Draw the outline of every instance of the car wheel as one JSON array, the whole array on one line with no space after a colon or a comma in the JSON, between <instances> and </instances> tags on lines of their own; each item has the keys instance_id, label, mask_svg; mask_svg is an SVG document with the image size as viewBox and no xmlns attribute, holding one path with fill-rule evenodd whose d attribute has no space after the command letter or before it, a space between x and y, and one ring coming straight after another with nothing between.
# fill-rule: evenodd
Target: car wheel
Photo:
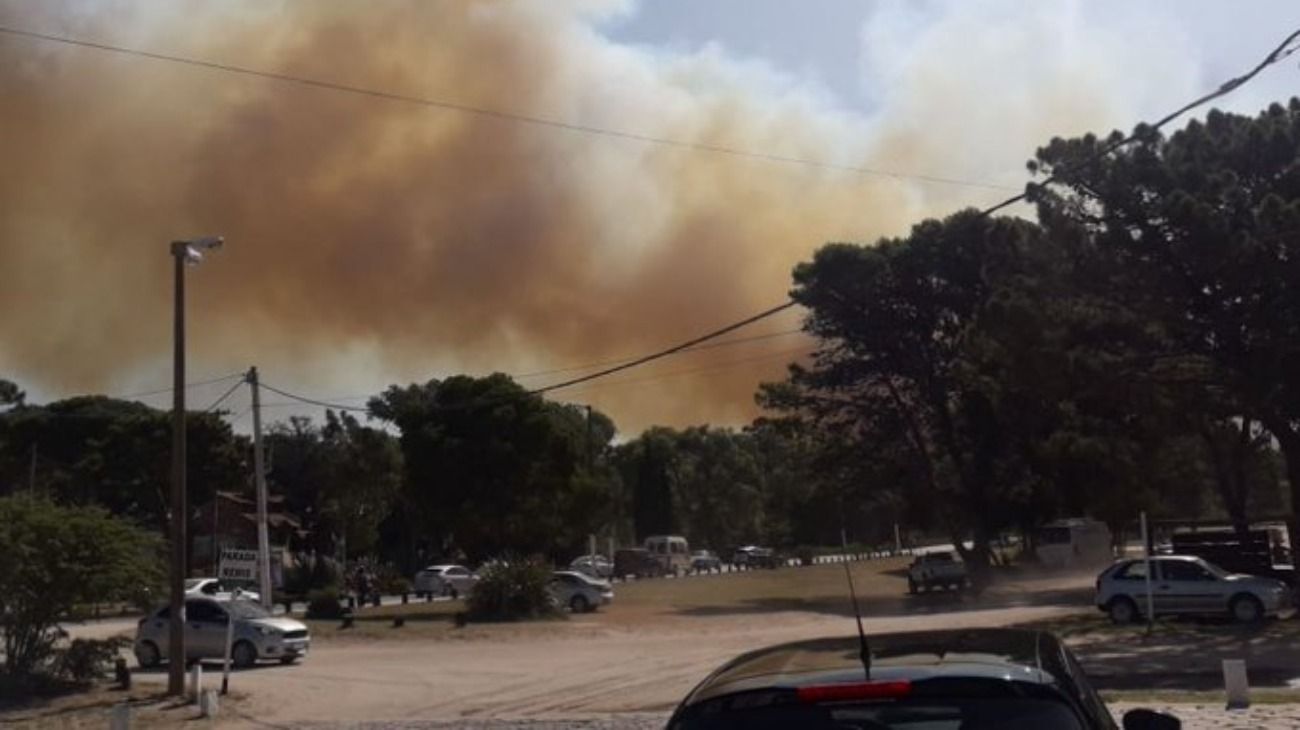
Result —
<instances>
[{"instance_id":1,"label":"car wheel","mask_svg":"<svg viewBox=\"0 0 1300 730\"><path fill-rule=\"evenodd\" d=\"M573 613L584 613L590 610L590 604L584 596L580 595L576 595L571 598L569 604L570 608Z\"/></svg>"},{"instance_id":2,"label":"car wheel","mask_svg":"<svg viewBox=\"0 0 1300 730\"><path fill-rule=\"evenodd\" d=\"M296 654L291 656L282 656L280 659L280 663L283 665L291 665L297 662L299 658Z\"/></svg>"},{"instance_id":3,"label":"car wheel","mask_svg":"<svg viewBox=\"0 0 1300 730\"><path fill-rule=\"evenodd\" d=\"M153 642L145 641L136 647L135 654L139 665L143 668L153 668L158 666L161 662L161 657L159 649Z\"/></svg>"},{"instance_id":4,"label":"car wheel","mask_svg":"<svg viewBox=\"0 0 1300 730\"><path fill-rule=\"evenodd\" d=\"M1124 597L1120 597L1112 600L1109 605L1108 613L1113 623L1122 625L1134 622L1138 616L1138 612L1137 607L1131 599Z\"/></svg>"},{"instance_id":5,"label":"car wheel","mask_svg":"<svg viewBox=\"0 0 1300 730\"><path fill-rule=\"evenodd\" d=\"M232 649L231 659L234 666L242 669L251 667L256 663L257 657L257 652L253 644L247 641L241 641L236 643Z\"/></svg>"},{"instance_id":6,"label":"car wheel","mask_svg":"<svg viewBox=\"0 0 1300 730\"><path fill-rule=\"evenodd\" d=\"M1234 619L1241 623L1254 623L1260 621L1264 614L1263 607L1259 600L1249 595L1239 595L1230 602L1230 611Z\"/></svg>"}]
</instances>

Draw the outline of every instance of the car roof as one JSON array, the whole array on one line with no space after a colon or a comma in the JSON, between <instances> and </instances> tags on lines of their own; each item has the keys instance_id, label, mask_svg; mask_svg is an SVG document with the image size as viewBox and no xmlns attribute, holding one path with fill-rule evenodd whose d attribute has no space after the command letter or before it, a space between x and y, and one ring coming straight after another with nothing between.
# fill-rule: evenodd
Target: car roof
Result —
<instances>
[{"instance_id":1,"label":"car roof","mask_svg":"<svg viewBox=\"0 0 1300 730\"><path fill-rule=\"evenodd\" d=\"M440 564L428 566L424 570L431 571L442 571L453 568L463 568L469 570L463 566L454 564Z\"/></svg>"},{"instance_id":2,"label":"car roof","mask_svg":"<svg viewBox=\"0 0 1300 730\"><path fill-rule=\"evenodd\" d=\"M1059 684L1056 677L1064 673L1059 642L1047 632L1013 629L967 629L959 630L894 633L869 636L872 681L921 680L944 677L993 679L1045 685ZM683 702L684 707L719 696L748 691L861 681L865 672L859 657L859 641L856 635L799 641L765 648L739 656L706 678Z\"/></svg>"}]
</instances>

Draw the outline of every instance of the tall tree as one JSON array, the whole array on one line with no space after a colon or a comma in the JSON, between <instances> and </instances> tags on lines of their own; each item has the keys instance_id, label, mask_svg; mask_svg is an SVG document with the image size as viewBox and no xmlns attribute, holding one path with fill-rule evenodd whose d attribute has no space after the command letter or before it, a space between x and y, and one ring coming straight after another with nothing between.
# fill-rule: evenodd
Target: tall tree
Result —
<instances>
[{"instance_id":1,"label":"tall tree","mask_svg":"<svg viewBox=\"0 0 1300 730\"><path fill-rule=\"evenodd\" d=\"M1300 286L1300 148L1300 99L1272 106L1254 118L1215 111L1167 138L1153 131L1140 129L1138 143L1101 155L1109 141L1090 136L1069 140L1056 139L1037 152L1036 170L1055 176L1056 183L1036 191L1040 217L1052 230L1081 230L1097 242L1099 253L1118 262L1113 279L1105 283L1114 296L1157 328L1164 346L1147 353L1168 377L1228 396L1241 405L1240 416L1259 421L1279 444L1286 461L1291 500L1293 537L1300 534L1295 511L1300 503Z\"/></svg>"},{"instance_id":2,"label":"tall tree","mask_svg":"<svg viewBox=\"0 0 1300 730\"><path fill-rule=\"evenodd\" d=\"M431 555L461 549L471 558L483 558L505 551L539 552L557 555L581 548L586 534L598 530L611 488L589 465L593 455L604 451L613 435L612 422L596 413L589 433L585 409L546 402L517 385L506 375L498 374L482 378L457 376L404 387L392 386L368 405L374 415L392 423L401 431L400 442L405 462L404 499L414 528Z\"/></svg>"}]
</instances>

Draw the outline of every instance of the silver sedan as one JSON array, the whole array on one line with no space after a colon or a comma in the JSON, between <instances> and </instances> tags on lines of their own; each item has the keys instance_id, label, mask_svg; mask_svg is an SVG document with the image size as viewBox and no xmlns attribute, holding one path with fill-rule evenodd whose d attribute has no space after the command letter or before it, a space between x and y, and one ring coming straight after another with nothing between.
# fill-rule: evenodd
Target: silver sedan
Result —
<instances>
[{"instance_id":1,"label":"silver sedan","mask_svg":"<svg viewBox=\"0 0 1300 730\"><path fill-rule=\"evenodd\" d=\"M187 659L224 659L228 622L234 618L231 646L231 662L238 667L248 667L263 659L272 659L288 664L306 655L310 645L309 631L304 624L291 618L272 616L258 604L247 600L222 600L190 597L185 600L185 646ZM139 621L133 652L142 668L160 665L168 655L170 624L170 606L163 606Z\"/></svg>"}]
</instances>

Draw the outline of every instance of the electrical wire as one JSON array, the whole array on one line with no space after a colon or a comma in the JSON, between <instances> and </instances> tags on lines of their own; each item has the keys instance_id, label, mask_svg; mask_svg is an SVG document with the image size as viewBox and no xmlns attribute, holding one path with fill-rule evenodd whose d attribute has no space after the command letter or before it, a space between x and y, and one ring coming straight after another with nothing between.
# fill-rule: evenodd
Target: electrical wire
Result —
<instances>
[{"instance_id":1,"label":"electrical wire","mask_svg":"<svg viewBox=\"0 0 1300 730\"><path fill-rule=\"evenodd\" d=\"M666 349L590 374L530 390L530 394L539 395L611 375L617 372L637 367L685 350L704 342L711 340L794 307L797 303L791 299L782 304Z\"/></svg>"},{"instance_id":2,"label":"electrical wire","mask_svg":"<svg viewBox=\"0 0 1300 730\"><path fill-rule=\"evenodd\" d=\"M979 181L924 174L900 172L879 168L833 163L792 156L761 152L723 145L668 138L533 115L505 111L455 102L373 89L276 72L56 35L1 25L0 32L15 36L174 63L211 70L256 77L315 88L348 93L519 123L547 127L571 132L709 153L865 175L945 185L989 189L1012 190L1011 186Z\"/></svg>"},{"instance_id":3,"label":"electrical wire","mask_svg":"<svg viewBox=\"0 0 1300 730\"><path fill-rule=\"evenodd\" d=\"M1190 111L1230 93L1250 81L1265 69L1300 50L1300 28L1289 35L1253 69L1222 84L1216 89L1188 103L1152 124L1143 128L1142 133L1146 134L1159 129ZM1038 187L1044 187L1098 160L1139 139L1139 132L1136 128L1133 133L1104 147L1086 161L1069 166L1032 185ZM982 215L989 215L1013 204L1025 200L1028 194L1027 190L982 211Z\"/></svg>"},{"instance_id":4,"label":"electrical wire","mask_svg":"<svg viewBox=\"0 0 1300 730\"><path fill-rule=\"evenodd\" d=\"M186 390L215 384L227 381L231 379L244 376L244 372L238 372L219 377L195 382L188 383L184 386ZM166 393L172 393L173 387L168 387L154 390L136 393L117 395L112 395L108 397L120 400L128 400Z\"/></svg>"},{"instance_id":5,"label":"electrical wire","mask_svg":"<svg viewBox=\"0 0 1300 730\"><path fill-rule=\"evenodd\" d=\"M793 335L803 333L802 329L797 328L775 332L702 344L681 351L682 353L693 352ZM625 363L634 360L634 356L617 359L540 371L511 375L516 380L547 375L587 370L592 368Z\"/></svg>"},{"instance_id":6,"label":"electrical wire","mask_svg":"<svg viewBox=\"0 0 1300 730\"><path fill-rule=\"evenodd\" d=\"M736 359L699 367L653 374L642 377L619 379L576 388L571 392L583 392L608 387L652 382L668 378L721 372L737 365L754 363L789 357L793 355L808 355L815 351L815 346L806 346L763 355Z\"/></svg>"},{"instance_id":7,"label":"electrical wire","mask_svg":"<svg viewBox=\"0 0 1300 730\"><path fill-rule=\"evenodd\" d=\"M245 380L240 380L235 383L209 406L205 409L204 413L210 413L213 411L230 396L241 386L245 384Z\"/></svg>"}]
</instances>

